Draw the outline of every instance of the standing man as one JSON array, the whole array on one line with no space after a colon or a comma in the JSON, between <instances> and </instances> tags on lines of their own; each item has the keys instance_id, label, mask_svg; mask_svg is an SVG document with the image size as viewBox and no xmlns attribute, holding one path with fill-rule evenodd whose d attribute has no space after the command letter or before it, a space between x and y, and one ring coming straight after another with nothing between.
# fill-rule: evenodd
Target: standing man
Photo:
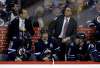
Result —
<instances>
[{"instance_id":1,"label":"standing man","mask_svg":"<svg viewBox=\"0 0 100 68\"><path fill-rule=\"evenodd\" d=\"M31 38L34 33L31 23L27 18L28 18L28 13L26 9L22 9L20 10L19 11L19 17L16 18L9 24L8 29L8 41L9 45L8 52L9 60L10 60L14 61L17 55L18 48L20 51L20 48L23 48L28 51L32 49L31 48L32 43ZM27 60L29 58L29 54L27 54Z\"/></svg>"},{"instance_id":2,"label":"standing man","mask_svg":"<svg viewBox=\"0 0 100 68\"><path fill-rule=\"evenodd\" d=\"M65 56L64 58L66 50L66 44L67 44L72 41L74 40L76 33L77 27L77 23L72 17L72 12L70 7L69 6L65 6L63 10L63 14L58 17L55 22L56 22L55 29L52 31L55 31L54 36L58 41L59 42L61 43L59 43L61 48L61 53L59 55L59 59L61 60L65 60Z\"/></svg>"}]
</instances>

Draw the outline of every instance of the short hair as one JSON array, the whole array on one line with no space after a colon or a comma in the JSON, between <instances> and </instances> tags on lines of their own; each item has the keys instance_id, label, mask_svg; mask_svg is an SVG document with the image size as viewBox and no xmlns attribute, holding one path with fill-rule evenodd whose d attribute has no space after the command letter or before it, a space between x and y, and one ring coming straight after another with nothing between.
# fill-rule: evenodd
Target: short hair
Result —
<instances>
[{"instance_id":1,"label":"short hair","mask_svg":"<svg viewBox=\"0 0 100 68\"><path fill-rule=\"evenodd\" d=\"M20 8L19 11L19 15L23 13L23 10L26 10L26 8Z\"/></svg>"},{"instance_id":2,"label":"short hair","mask_svg":"<svg viewBox=\"0 0 100 68\"><path fill-rule=\"evenodd\" d=\"M19 10L19 15L23 13L22 9L23 11L23 8L22 8L20 9Z\"/></svg>"}]
</instances>

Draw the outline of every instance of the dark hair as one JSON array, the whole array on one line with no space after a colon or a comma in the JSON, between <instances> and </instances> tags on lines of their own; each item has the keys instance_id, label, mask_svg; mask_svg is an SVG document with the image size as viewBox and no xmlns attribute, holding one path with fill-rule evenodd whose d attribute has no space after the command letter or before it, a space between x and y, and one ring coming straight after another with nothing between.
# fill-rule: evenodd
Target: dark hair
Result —
<instances>
[{"instance_id":1,"label":"dark hair","mask_svg":"<svg viewBox=\"0 0 100 68\"><path fill-rule=\"evenodd\" d=\"M23 10L26 10L26 8L22 8L20 9L19 10L19 15L23 13Z\"/></svg>"},{"instance_id":2,"label":"dark hair","mask_svg":"<svg viewBox=\"0 0 100 68\"><path fill-rule=\"evenodd\" d=\"M23 13L22 9L23 11L23 8L22 8L20 9L19 10L19 15Z\"/></svg>"},{"instance_id":3,"label":"dark hair","mask_svg":"<svg viewBox=\"0 0 100 68\"><path fill-rule=\"evenodd\" d=\"M63 16L64 15L66 8L72 8L68 5L65 5L65 6L62 11Z\"/></svg>"}]
</instances>

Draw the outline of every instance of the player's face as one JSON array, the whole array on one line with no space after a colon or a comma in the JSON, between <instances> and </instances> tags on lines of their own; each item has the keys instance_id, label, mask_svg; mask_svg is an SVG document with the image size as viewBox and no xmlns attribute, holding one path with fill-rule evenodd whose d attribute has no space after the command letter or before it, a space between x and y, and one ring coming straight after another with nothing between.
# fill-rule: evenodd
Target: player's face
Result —
<instances>
[{"instance_id":1,"label":"player's face","mask_svg":"<svg viewBox=\"0 0 100 68\"><path fill-rule=\"evenodd\" d=\"M44 33L42 36L42 39L45 41L49 40L48 39L48 33Z\"/></svg>"}]
</instances>

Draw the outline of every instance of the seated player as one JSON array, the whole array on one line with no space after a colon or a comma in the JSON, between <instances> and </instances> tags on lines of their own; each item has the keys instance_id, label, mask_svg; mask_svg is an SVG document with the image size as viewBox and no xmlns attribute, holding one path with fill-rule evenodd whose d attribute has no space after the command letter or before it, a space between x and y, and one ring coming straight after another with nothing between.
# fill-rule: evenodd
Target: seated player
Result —
<instances>
[{"instance_id":1,"label":"seated player","mask_svg":"<svg viewBox=\"0 0 100 68\"><path fill-rule=\"evenodd\" d=\"M77 51L77 60L83 61L87 61L90 60L88 49L88 47L87 42L85 38L86 38L84 33L77 33L76 39L75 42L77 46L78 50Z\"/></svg>"},{"instance_id":2,"label":"seated player","mask_svg":"<svg viewBox=\"0 0 100 68\"><path fill-rule=\"evenodd\" d=\"M59 48L54 40L48 37L48 33L47 30L42 30L41 33L41 40L40 38L36 44L35 42L35 51L34 55L36 56L36 60L41 60L48 61L53 60L57 60L57 54L59 50Z\"/></svg>"},{"instance_id":3,"label":"seated player","mask_svg":"<svg viewBox=\"0 0 100 68\"><path fill-rule=\"evenodd\" d=\"M77 34L76 43L77 47L78 45L77 56L77 60L84 61L91 61L89 60L94 61L100 61L99 57L100 59L100 57L95 45L95 43L91 41L84 39L86 38L84 33L79 33Z\"/></svg>"}]
</instances>

